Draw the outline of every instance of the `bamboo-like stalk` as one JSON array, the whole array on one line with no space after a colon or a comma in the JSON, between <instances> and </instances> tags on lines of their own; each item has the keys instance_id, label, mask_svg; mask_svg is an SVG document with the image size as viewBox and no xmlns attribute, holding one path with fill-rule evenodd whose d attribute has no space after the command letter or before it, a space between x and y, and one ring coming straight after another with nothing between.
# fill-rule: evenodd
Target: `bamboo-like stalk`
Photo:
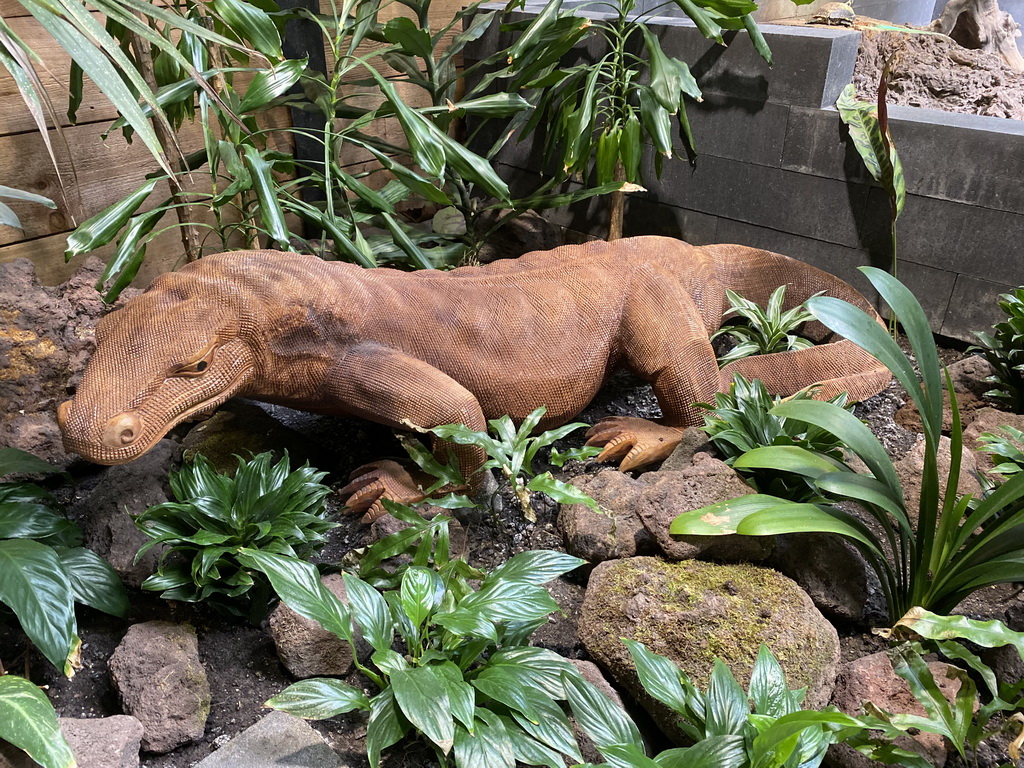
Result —
<instances>
[{"instance_id":1,"label":"bamboo-like stalk","mask_svg":"<svg viewBox=\"0 0 1024 768\"><path fill-rule=\"evenodd\" d=\"M182 242L187 263L198 259L200 254L199 235L191 214L191 207L186 204L175 206L175 210L178 217ZM154 94L158 89L149 43L137 33L131 33L132 48L135 52L140 73ZM162 148L165 162L170 166L170 158L179 154L177 140L167 123L154 116L153 125L158 139ZM172 196L178 202L187 203L183 187L177 177L173 174L168 177L168 182Z\"/></svg>"}]
</instances>

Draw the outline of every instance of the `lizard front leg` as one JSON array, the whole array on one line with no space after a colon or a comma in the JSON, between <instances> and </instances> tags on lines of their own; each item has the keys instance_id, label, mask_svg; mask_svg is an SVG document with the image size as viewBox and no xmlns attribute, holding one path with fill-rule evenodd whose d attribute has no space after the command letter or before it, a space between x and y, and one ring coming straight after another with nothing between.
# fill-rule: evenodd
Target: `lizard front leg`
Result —
<instances>
[{"instance_id":1,"label":"lizard front leg","mask_svg":"<svg viewBox=\"0 0 1024 768\"><path fill-rule=\"evenodd\" d=\"M375 343L363 343L353 347L336 363L328 384L330 396L343 406L346 413L399 429L419 428L426 429L446 424L461 423L474 430L484 430L487 424L480 405L474 394L444 372L411 355ZM379 461L357 469L342 493L351 493L346 505L352 512L365 512L364 521L371 521L384 514L382 498L409 504L426 498L422 488L432 480L419 473L411 473L395 461ZM486 458L479 448L434 440L434 451L439 460L446 461L448 450L453 451L464 477L470 478L471 490L479 490L486 483L483 474L477 472Z\"/></svg>"}]
</instances>

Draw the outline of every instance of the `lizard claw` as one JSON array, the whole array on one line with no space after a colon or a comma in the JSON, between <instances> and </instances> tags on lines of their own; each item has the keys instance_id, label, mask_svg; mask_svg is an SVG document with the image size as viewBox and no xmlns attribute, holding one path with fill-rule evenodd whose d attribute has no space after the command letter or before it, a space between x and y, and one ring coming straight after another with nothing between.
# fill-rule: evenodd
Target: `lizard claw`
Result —
<instances>
[{"instance_id":1,"label":"lizard claw","mask_svg":"<svg viewBox=\"0 0 1024 768\"><path fill-rule=\"evenodd\" d=\"M350 494L345 504L347 511L354 513L363 513L362 522L371 523L388 513L382 504L384 498L403 504L410 504L423 500L426 496L420 483L407 469L397 462L389 460L382 460L361 466L351 473L349 477L350 482L338 492L342 494Z\"/></svg>"},{"instance_id":2,"label":"lizard claw","mask_svg":"<svg viewBox=\"0 0 1024 768\"><path fill-rule=\"evenodd\" d=\"M643 419L632 417L609 417L600 421L588 430L586 444L592 446L603 446L602 452L596 457L598 461L615 461L621 459L620 470L627 471L648 464L663 460L669 456L680 441L683 432L682 428L665 426Z\"/></svg>"}]
</instances>

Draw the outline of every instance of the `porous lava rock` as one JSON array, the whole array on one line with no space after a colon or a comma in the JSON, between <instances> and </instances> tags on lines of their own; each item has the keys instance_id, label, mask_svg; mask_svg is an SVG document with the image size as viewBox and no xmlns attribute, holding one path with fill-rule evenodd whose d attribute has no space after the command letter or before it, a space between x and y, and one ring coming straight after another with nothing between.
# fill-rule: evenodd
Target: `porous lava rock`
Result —
<instances>
[{"instance_id":1,"label":"porous lava rock","mask_svg":"<svg viewBox=\"0 0 1024 768\"><path fill-rule=\"evenodd\" d=\"M120 696L125 712L137 718L145 728L141 746L148 751L164 753L202 736L210 709L211 695L206 673L199 658L197 636L192 625L157 621L132 625L110 658L109 665L112 680Z\"/></svg>"},{"instance_id":2,"label":"porous lava rock","mask_svg":"<svg viewBox=\"0 0 1024 768\"><path fill-rule=\"evenodd\" d=\"M160 441L143 456L127 464L110 467L92 492L73 506L71 515L80 522L84 532L86 545L106 559L128 585L139 588L143 581L156 570L163 546L153 547L136 564L135 557L140 547L151 539L135 525L131 516L140 514L151 506L167 502L170 494L165 481L173 464L177 448L173 441L165 439Z\"/></svg>"},{"instance_id":3,"label":"porous lava rock","mask_svg":"<svg viewBox=\"0 0 1024 768\"><path fill-rule=\"evenodd\" d=\"M903 489L906 506L912 521L916 521L919 507L925 462L925 442L922 438L911 449L908 454L894 464L897 477ZM973 452L965 449L961 455L961 464L957 487L958 494L972 493L976 496L981 492L977 477L977 466ZM937 465L940 489L940 493L944 493L951 464L951 440L943 435L940 440L937 453Z\"/></svg>"},{"instance_id":4,"label":"porous lava rock","mask_svg":"<svg viewBox=\"0 0 1024 768\"><path fill-rule=\"evenodd\" d=\"M970 355L949 365L948 370L956 396L962 424L966 428L976 417L977 412L990 406L992 401L984 396L993 386L983 380L994 372L992 367L985 358L979 355ZM912 432L924 433L920 415L912 401L907 401L896 413L894 417L897 424ZM943 412L942 431L948 433L952 427L952 418L951 405L948 393L943 391Z\"/></svg>"},{"instance_id":5,"label":"porous lava rock","mask_svg":"<svg viewBox=\"0 0 1024 768\"><path fill-rule=\"evenodd\" d=\"M608 514L599 514L582 505L563 506L558 522L569 552L592 562L652 553L652 543L668 558L678 560L700 557L723 561L761 561L769 554L773 543L770 538L735 536L697 536L675 537L669 535L670 525L678 514L752 493L750 489L729 466L705 453L697 452L689 465L677 470L647 472L637 479L616 470L605 470L595 475L576 478L573 482L597 501Z\"/></svg>"},{"instance_id":6,"label":"porous lava rock","mask_svg":"<svg viewBox=\"0 0 1024 768\"><path fill-rule=\"evenodd\" d=\"M301 616L282 602L278 604L268 617L269 629L275 644L278 657L291 674L298 679L319 676L341 676L348 673L353 663L351 647L333 633L326 630L318 623ZM339 574L330 574L321 578L324 586L343 602L348 604L343 577Z\"/></svg>"},{"instance_id":7,"label":"porous lava rock","mask_svg":"<svg viewBox=\"0 0 1024 768\"><path fill-rule=\"evenodd\" d=\"M892 713L926 715L924 708L911 693L907 683L894 672L886 652L878 652L844 664L840 668L833 697L831 703L847 714L856 715L864 714L863 704L867 702ZM931 765L942 768L946 761L946 750L941 736L920 731L915 737L902 737L896 742L899 747L913 750L923 755ZM930 661L928 666L942 694L952 702L960 686L958 679L946 677L951 666L942 662ZM829 753L830 761L845 768L867 768L878 764L847 747L838 749L834 746Z\"/></svg>"},{"instance_id":8,"label":"porous lava rock","mask_svg":"<svg viewBox=\"0 0 1024 768\"><path fill-rule=\"evenodd\" d=\"M790 688L808 687L805 707L820 708L830 699L839 661L839 636L795 582L772 570L746 564L716 564L697 561L670 562L649 556L599 563L591 575L583 605L580 627L581 640L589 655L646 708L667 733L675 732L675 716L644 693L623 637L643 643L650 650L670 658L699 688L706 689L715 657L723 660L746 687L760 645L765 643L783 665Z\"/></svg>"},{"instance_id":9,"label":"porous lava rock","mask_svg":"<svg viewBox=\"0 0 1024 768\"><path fill-rule=\"evenodd\" d=\"M79 765L85 768L138 768L140 744L144 729L140 721L126 714L102 718L60 718L60 726Z\"/></svg>"},{"instance_id":10,"label":"porous lava rock","mask_svg":"<svg viewBox=\"0 0 1024 768\"><path fill-rule=\"evenodd\" d=\"M54 287L39 285L32 261L22 259L0 264L0 444L29 451L52 463L66 466L71 460L64 451L56 419L56 406L70 396L94 347L94 330L99 317L107 310L94 286L102 270L101 262L90 258L75 275L62 285Z\"/></svg>"}]
</instances>

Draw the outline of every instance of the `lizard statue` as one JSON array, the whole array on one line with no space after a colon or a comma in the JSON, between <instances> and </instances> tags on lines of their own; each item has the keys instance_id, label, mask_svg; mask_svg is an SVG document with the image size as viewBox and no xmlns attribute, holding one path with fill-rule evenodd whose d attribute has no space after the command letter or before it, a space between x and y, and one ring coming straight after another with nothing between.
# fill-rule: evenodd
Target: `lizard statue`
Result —
<instances>
[{"instance_id":1,"label":"lizard statue","mask_svg":"<svg viewBox=\"0 0 1024 768\"><path fill-rule=\"evenodd\" d=\"M695 403L712 401L715 392L727 389L734 373L763 380L772 393L787 395L816 382L823 398L847 391L856 400L879 392L891 380L887 368L847 340L830 338L822 325L810 322L807 335L823 343L808 349L746 358L718 368L708 335L721 325L727 287L762 305L780 284L789 284L785 299L791 307L821 290L874 313L867 301L848 284L829 274L782 255L738 245L695 246L667 237L638 237L611 242L593 242L445 272L362 268L309 256L269 251L245 251L209 256L156 279L145 292L103 318L97 328L97 346L73 399L59 405L58 420L68 450L99 464L121 464L140 456L180 422L209 413L235 395L313 412L360 417L398 429L460 423L484 431L488 419L508 414L517 422L543 404L548 409L539 429L567 422L587 405L614 369L625 366L651 383L664 414L661 424L627 416L601 420L588 434L590 444L604 446L600 460L620 460L627 470L665 458L679 441L684 427L703 422ZM414 477L396 462L382 461L357 469L346 489L349 508L372 519L383 513L382 496L407 503L424 498ZM456 445L453 450L467 478L485 457L475 447ZM435 441L435 452L445 456L448 445Z\"/></svg>"}]
</instances>

